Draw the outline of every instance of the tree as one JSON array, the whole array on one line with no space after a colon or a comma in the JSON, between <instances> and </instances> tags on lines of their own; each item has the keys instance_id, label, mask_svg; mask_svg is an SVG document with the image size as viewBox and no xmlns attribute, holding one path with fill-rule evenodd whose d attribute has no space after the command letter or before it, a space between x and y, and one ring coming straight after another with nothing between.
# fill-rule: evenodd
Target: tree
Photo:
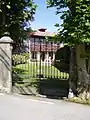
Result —
<instances>
[{"instance_id":1,"label":"tree","mask_svg":"<svg viewBox=\"0 0 90 120\"><path fill-rule=\"evenodd\" d=\"M60 39L72 46L75 47L76 57L77 65L78 75L78 79L79 83L85 85L85 89L81 91L85 92L85 90L88 91L90 91L86 88L90 81L89 80L90 60L90 55L86 53L85 44L90 43L90 1L88 0L47 0L48 7L56 7L57 11L56 10L56 14L61 14L60 18L63 19L63 24L61 26L58 24L55 25L59 27L59 28L62 27L62 29L59 29L59 35ZM83 58L80 57L83 56Z\"/></svg>"},{"instance_id":2,"label":"tree","mask_svg":"<svg viewBox=\"0 0 90 120\"><path fill-rule=\"evenodd\" d=\"M53 6L57 8L56 14L58 14L62 13L60 17L62 19L63 19L62 30L60 30L59 35L63 38L65 42L73 44L88 42L90 42L90 32L89 34L90 28L90 13L89 15L90 11L90 6L89 8L90 1L88 0L47 0L48 7L52 7ZM56 26L60 27L59 24L56 24ZM62 9L63 8L65 9Z\"/></svg>"},{"instance_id":3,"label":"tree","mask_svg":"<svg viewBox=\"0 0 90 120\"><path fill-rule=\"evenodd\" d=\"M34 20L34 16L36 8L36 6L33 1L34 0L1 0L0 3L0 37L2 37L6 32L10 34L10 36L15 42L19 42L19 40L21 40L26 34L26 30L25 32L24 28L27 22L33 21Z\"/></svg>"}]
</instances>

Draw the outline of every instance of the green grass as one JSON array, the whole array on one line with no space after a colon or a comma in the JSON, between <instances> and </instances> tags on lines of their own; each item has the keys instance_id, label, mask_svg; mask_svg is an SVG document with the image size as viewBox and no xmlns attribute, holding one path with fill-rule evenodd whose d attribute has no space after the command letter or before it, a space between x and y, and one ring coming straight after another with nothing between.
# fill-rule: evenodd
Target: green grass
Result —
<instances>
[{"instance_id":1,"label":"green grass","mask_svg":"<svg viewBox=\"0 0 90 120\"><path fill-rule=\"evenodd\" d=\"M37 78L37 74L40 74L40 71L39 70L41 69L41 75L42 73L45 78L48 78L46 77L52 78L50 77L55 78L63 78L61 79L69 78L69 74L67 73L61 72L56 68L53 66L42 65L41 67L40 67L39 63L34 62L32 63L20 64L15 66L16 69L18 69L18 73L17 71L19 77L23 80L21 81L31 81L29 80L35 81Z\"/></svg>"}]
</instances>

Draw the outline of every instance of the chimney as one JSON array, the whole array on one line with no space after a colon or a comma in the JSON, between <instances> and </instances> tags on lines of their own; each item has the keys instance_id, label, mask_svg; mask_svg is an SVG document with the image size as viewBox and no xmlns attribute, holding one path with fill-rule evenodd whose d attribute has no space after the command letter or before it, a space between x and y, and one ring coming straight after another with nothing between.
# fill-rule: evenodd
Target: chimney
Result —
<instances>
[{"instance_id":1,"label":"chimney","mask_svg":"<svg viewBox=\"0 0 90 120\"><path fill-rule=\"evenodd\" d=\"M47 30L45 28L44 28L37 29L41 32L45 32Z\"/></svg>"}]
</instances>

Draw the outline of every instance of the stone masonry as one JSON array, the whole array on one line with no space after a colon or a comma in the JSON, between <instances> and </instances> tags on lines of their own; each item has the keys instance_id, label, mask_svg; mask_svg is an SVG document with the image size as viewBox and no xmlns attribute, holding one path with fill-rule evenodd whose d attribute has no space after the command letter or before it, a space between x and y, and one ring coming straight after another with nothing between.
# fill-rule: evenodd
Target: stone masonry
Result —
<instances>
[{"instance_id":1,"label":"stone masonry","mask_svg":"<svg viewBox=\"0 0 90 120\"><path fill-rule=\"evenodd\" d=\"M9 93L11 92L12 84L11 70L12 68L11 64L12 58L11 59L12 53L12 48L11 43L13 42L11 38L7 36L5 36L1 38L0 41L0 92L4 92Z\"/></svg>"}]
</instances>

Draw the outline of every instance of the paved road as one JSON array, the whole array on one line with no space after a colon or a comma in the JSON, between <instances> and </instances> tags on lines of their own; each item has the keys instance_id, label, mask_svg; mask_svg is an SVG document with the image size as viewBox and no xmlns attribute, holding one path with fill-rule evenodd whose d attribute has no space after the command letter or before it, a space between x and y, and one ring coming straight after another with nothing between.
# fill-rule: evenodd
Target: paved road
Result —
<instances>
[{"instance_id":1,"label":"paved road","mask_svg":"<svg viewBox=\"0 0 90 120\"><path fill-rule=\"evenodd\" d=\"M26 98L24 97L8 95L1 95L0 93L0 120L90 120L90 107L88 106L81 105L77 104L69 103L58 100L44 99L38 99L26 97Z\"/></svg>"}]
</instances>

